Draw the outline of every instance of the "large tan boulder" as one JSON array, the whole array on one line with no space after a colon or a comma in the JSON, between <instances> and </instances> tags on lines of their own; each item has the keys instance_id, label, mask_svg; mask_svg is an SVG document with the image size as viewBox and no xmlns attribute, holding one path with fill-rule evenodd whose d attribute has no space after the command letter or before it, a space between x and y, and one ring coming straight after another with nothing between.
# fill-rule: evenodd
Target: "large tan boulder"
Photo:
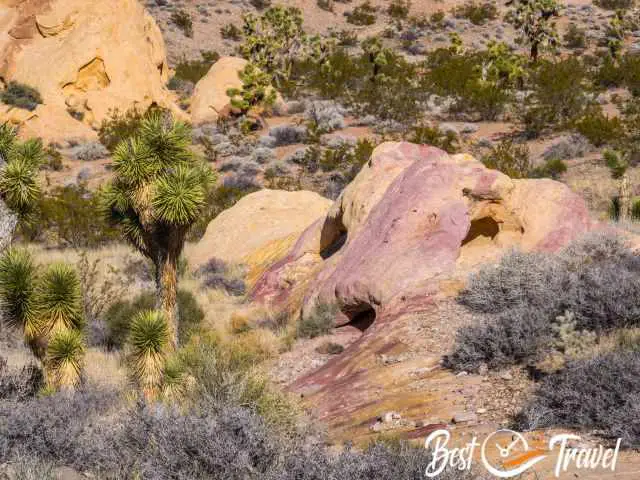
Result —
<instances>
[{"instance_id":1,"label":"large tan boulder","mask_svg":"<svg viewBox=\"0 0 640 480\"><path fill-rule=\"evenodd\" d=\"M228 115L231 109L231 100L227 93L229 89L242 87L242 82L238 73L243 70L248 62L244 59L236 57L222 57L212 66L207 74L196 84L191 101L191 119L194 124L215 122L219 117Z\"/></svg>"},{"instance_id":2,"label":"large tan boulder","mask_svg":"<svg viewBox=\"0 0 640 480\"><path fill-rule=\"evenodd\" d=\"M285 191L264 189L245 196L231 208L223 212L210 222L202 239L194 246L187 249L186 257L191 267L198 268L214 257L229 263L261 263L265 257L272 258L275 251L284 249L285 253L306 228L325 215L333 202L315 193L307 191Z\"/></svg>"},{"instance_id":3,"label":"large tan boulder","mask_svg":"<svg viewBox=\"0 0 640 480\"><path fill-rule=\"evenodd\" d=\"M154 103L177 111L171 95L165 86L169 74L161 32L153 19L137 0L30 0L20 2L0 0L0 76L5 82L16 81L35 87L42 95L45 108L38 108L33 115L24 115L23 121L18 123L39 132L45 139L53 140L67 132L66 137L76 135L95 136L90 127L95 128L114 109L125 111L134 107L144 109ZM16 121L20 114L0 111L0 119ZM65 128L58 127L64 114L68 117L61 123Z\"/></svg>"}]
</instances>

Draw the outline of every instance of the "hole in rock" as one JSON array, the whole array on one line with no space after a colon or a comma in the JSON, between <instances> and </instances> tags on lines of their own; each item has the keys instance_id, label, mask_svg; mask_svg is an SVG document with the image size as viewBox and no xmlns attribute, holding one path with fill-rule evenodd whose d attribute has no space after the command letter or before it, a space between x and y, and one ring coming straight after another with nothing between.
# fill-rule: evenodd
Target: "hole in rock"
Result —
<instances>
[{"instance_id":1,"label":"hole in rock","mask_svg":"<svg viewBox=\"0 0 640 480\"><path fill-rule=\"evenodd\" d=\"M484 237L488 239L493 240L498 234L500 230L498 223L492 217L484 217L479 219L471 221L471 225L468 234L462 242L462 246L467 244L480 237Z\"/></svg>"},{"instance_id":2,"label":"hole in rock","mask_svg":"<svg viewBox=\"0 0 640 480\"><path fill-rule=\"evenodd\" d=\"M346 326L355 328L363 333L374 323L376 316L375 310L369 304L363 304L356 307L351 307L347 310L343 312L351 321Z\"/></svg>"}]
</instances>

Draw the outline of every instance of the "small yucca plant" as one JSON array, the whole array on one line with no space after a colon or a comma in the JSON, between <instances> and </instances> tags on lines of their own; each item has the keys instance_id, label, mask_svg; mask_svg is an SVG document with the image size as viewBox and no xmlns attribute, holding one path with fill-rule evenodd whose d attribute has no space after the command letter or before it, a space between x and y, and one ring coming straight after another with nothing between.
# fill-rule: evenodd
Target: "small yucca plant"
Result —
<instances>
[{"instance_id":1,"label":"small yucca plant","mask_svg":"<svg viewBox=\"0 0 640 480\"><path fill-rule=\"evenodd\" d=\"M147 398L154 398L157 394L163 380L167 352L170 347L170 335L165 316L159 311L143 311L134 317L130 327L129 338L129 343L131 350L129 358L129 364L132 378L142 389Z\"/></svg>"},{"instance_id":2,"label":"small yucca plant","mask_svg":"<svg viewBox=\"0 0 640 480\"><path fill-rule=\"evenodd\" d=\"M184 371L183 367L175 357L168 358L164 365L161 389L162 397L168 401L179 401L184 399L187 395L189 391L193 386L194 379Z\"/></svg>"},{"instance_id":3,"label":"small yucca plant","mask_svg":"<svg viewBox=\"0 0 640 480\"><path fill-rule=\"evenodd\" d=\"M36 268L31 254L25 249L20 249L11 247L4 252L0 258L0 301L5 321L11 326L23 330L26 341L32 341L37 337L38 331L37 317L33 307L33 295L36 276Z\"/></svg>"},{"instance_id":4,"label":"small yucca plant","mask_svg":"<svg viewBox=\"0 0 640 480\"><path fill-rule=\"evenodd\" d=\"M70 265L62 263L49 265L38 281L34 294L34 304L41 328L42 336L48 336L62 330L82 330L84 323L81 289L79 278L75 269Z\"/></svg>"},{"instance_id":5,"label":"small yucca plant","mask_svg":"<svg viewBox=\"0 0 640 480\"><path fill-rule=\"evenodd\" d=\"M84 356L85 349L81 332L77 330L58 330L51 338L48 345L45 362L45 366L48 386L53 389L71 389L76 387L81 381L82 364Z\"/></svg>"}]
</instances>

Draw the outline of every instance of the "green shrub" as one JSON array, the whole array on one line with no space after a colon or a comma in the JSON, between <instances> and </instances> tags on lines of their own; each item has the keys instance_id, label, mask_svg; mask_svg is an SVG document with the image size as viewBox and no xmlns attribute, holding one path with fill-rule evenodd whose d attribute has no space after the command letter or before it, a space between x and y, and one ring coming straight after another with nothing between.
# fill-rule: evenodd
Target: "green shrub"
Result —
<instances>
[{"instance_id":1,"label":"green shrub","mask_svg":"<svg viewBox=\"0 0 640 480\"><path fill-rule=\"evenodd\" d=\"M594 81L595 84L605 88L618 87L624 84L625 79L624 73L624 69L620 66L616 60L609 55L605 55L603 60L597 70Z\"/></svg>"},{"instance_id":2,"label":"green shrub","mask_svg":"<svg viewBox=\"0 0 640 480\"><path fill-rule=\"evenodd\" d=\"M362 26L373 25L376 21L376 9L368 0L363 3L354 9L347 17L347 22L355 25Z\"/></svg>"},{"instance_id":3,"label":"green shrub","mask_svg":"<svg viewBox=\"0 0 640 480\"><path fill-rule=\"evenodd\" d=\"M173 13L170 18L171 22L181 29L185 36L190 38L193 37L193 24L190 14L182 9L174 12Z\"/></svg>"},{"instance_id":4,"label":"green shrub","mask_svg":"<svg viewBox=\"0 0 640 480\"><path fill-rule=\"evenodd\" d=\"M625 10L630 8L634 5L634 0L594 0L594 4L595 4L601 8L614 11L621 10Z\"/></svg>"},{"instance_id":5,"label":"green shrub","mask_svg":"<svg viewBox=\"0 0 640 480\"><path fill-rule=\"evenodd\" d=\"M183 58L176 66L175 71L174 78L195 84L208 73L211 67L219 58L218 52L202 51L200 60L187 60Z\"/></svg>"},{"instance_id":6,"label":"green shrub","mask_svg":"<svg viewBox=\"0 0 640 480\"><path fill-rule=\"evenodd\" d=\"M130 301L124 300L117 300L107 309L104 315L107 328L106 343L109 348L123 348L129 334L129 327L132 320L139 313L154 309L156 305L156 295L152 292L143 292ZM181 289L177 293L178 314L180 318L178 335L180 344L186 344L189 338L199 327L204 317L204 312L191 292Z\"/></svg>"},{"instance_id":7,"label":"green shrub","mask_svg":"<svg viewBox=\"0 0 640 480\"><path fill-rule=\"evenodd\" d=\"M316 3L318 7L325 11L332 12L334 8L334 4L333 0L317 0Z\"/></svg>"},{"instance_id":8,"label":"green shrub","mask_svg":"<svg viewBox=\"0 0 640 480\"><path fill-rule=\"evenodd\" d=\"M580 28L573 22L569 24L569 25L563 39L567 48L574 49L582 49L586 47L586 35L584 29Z\"/></svg>"},{"instance_id":9,"label":"green shrub","mask_svg":"<svg viewBox=\"0 0 640 480\"><path fill-rule=\"evenodd\" d=\"M35 110L38 105L44 103L40 94L35 88L12 80L0 94L0 100L2 103L31 111Z\"/></svg>"},{"instance_id":10,"label":"green shrub","mask_svg":"<svg viewBox=\"0 0 640 480\"><path fill-rule=\"evenodd\" d=\"M61 171L63 168L62 155L54 146L50 145L45 149L46 158L44 163L42 167L55 171Z\"/></svg>"},{"instance_id":11,"label":"green shrub","mask_svg":"<svg viewBox=\"0 0 640 480\"><path fill-rule=\"evenodd\" d=\"M69 185L62 187L56 187L46 194L40 197L33 214L33 219L20 227L19 234L30 241L37 241L58 246L62 245L78 248L96 247L120 240L120 233L99 216L99 198L82 186Z\"/></svg>"},{"instance_id":12,"label":"green shrub","mask_svg":"<svg viewBox=\"0 0 640 480\"><path fill-rule=\"evenodd\" d=\"M412 143L435 146L451 154L458 152L459 147L457 134L451 130L444 132L437 126L432 127L428 126L420 125L413 128L408 137L407 140Z\"/></svg>"},{"instance_id":13,"label":"green shrub","mask_svg":"<svg viewBox=\"0 0 640 480\"><path fill-rule=\"evenodd\" d=\"M320 303L315 306L312 312L300 319L297 326L297 336L301 338L313 338L327 334L331 332L335 325L335 317L338 311L337 306L324 303Z\"/></svg>"},{"instance_id":14,"label":"green shrub","mask_svg":"<svg viewBox=\"0 0 640 480\"><path fill-rule=\"evenodd\" d=\"M625 134L622 123L618 117L609 117L603 113L601 109L596 109L588 112L574 124L577 131L588 139L590 143L597 147L613 143L622 139Z\"/></svg>"},{"instance_id":15,"label":"green shrub","mask_svg":"<svg viewBox=\"0 0 640 480\"><path fill-rule=\"evenodd\" d=\"M439 10L435 12L429 17L429 24L430 24L432 28L442 28L444 19L445 19L445 12L441 10Z\"/></svg>"},{"instance_id":16,"label":"green shrub","mask_svg":"<svg viewBox=\"0 0 640 480\"><path fill-rule=\"evenodd\" d=\"M411 6L411 0L392 0L387 10L388 15L395 19L406 19L409 14Z\"/></svg>"},{"instance_id":17,"label":"green shrub","mask_svg":"<svg viewBox=\"0 0 640 480\"><path fill-rule=\"evenodd\" d=\"M141 123L146 114L141 113L136 109L131 109L122 114L117 109L109 112L109 117L103 120L98 131L98 136L101 143L112 153L115 148L121 141L134 135L139 128Z\"/></svg>"},{"instance_id":18,"label":"green shrub","mask_svg":"<svg viewBox=\"0 0 640 480\"><path fill-rule=\"evenodd\" d=\"M260 10L267 8L271 6L272 2L271 0L250 0L251 5Z\"/></svg>"},{"instance_id":19,"label":"green shrub","mask_svg":"<svg viewBox=\"0 0 640 480\"><path fill-rule=\"evenodd\" d=\"M537 68L531 73L529 82L532 92L525 101L523 119L527 135L531 137L537 137L545 128L561 129L565 127L581 115L588 104L585 94L588 90L586 83L586 70L580 61L573 57L567 59L553 62L540 62Z\"/></svg>"},{"instance_id":20,"label":"green shrub","mask_svg":"<svg viewBox=\"0 0 640 480\"><path fill-rule=\"evenodd\" d=\"M497 8L494 2L486 2L479 4L469 0L468 2L454 9L454 15L458 18L465 18L472 22L475 25L482 25L489 21L497 18L498 14Z\"/></svg>"},{"instance_id":21,"label":"green shrub","mask_svg":"<svg viewBox=\"0 0 640 480\"><path fill-rule=\"evenodd\" d=\"M220 30L222 38L230 40L237 41L241 39L242 35L242 30L237 27L234 23L230 23L223 26Z\"/></svg>"},{"instance_id":22,"label":"green shrub","mask_svg":"<svg viewBox=\"0 0 640 480\"><path fill-rule=\"evenodd\" d=\"M516 144L510 139L505 139L496 146L492 148L491 152L485 156L482 160L486 167L498 170L512 178L524 178L530 175L532 167L529 156L529 148L524 144Z\"/></svg>"},{"instance_id":23,"label":"green shrub","mask_svg":"<svg viewBox=\"0 0 640 480\"><path fill-rule=\"evenodd\" d=\"M558 179L561 175L567 171L567 167L564 161L556 158L553 158L546 161L542 166L534 168L529 176L536 178L543 178L548 177L554 179Z\"/></svg>"}]
</instances>

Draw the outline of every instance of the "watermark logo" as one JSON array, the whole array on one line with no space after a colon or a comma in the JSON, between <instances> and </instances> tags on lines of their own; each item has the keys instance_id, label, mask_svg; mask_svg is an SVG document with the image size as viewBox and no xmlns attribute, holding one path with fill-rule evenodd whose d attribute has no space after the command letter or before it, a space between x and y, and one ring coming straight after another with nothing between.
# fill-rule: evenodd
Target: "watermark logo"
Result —
<instances>
[{"instance_id":1,"label":"watermark logo","mask_svg":"<svg viewBox=\"0 0 640 480\"><path fill-rule=\"evenodd\" d=\"M503 429L489 434L481 444L476 436L465 445L460 447L450 447L451 433L443 429L432 432L425 440L425 447L433 452L433 458L425 470L426 478L434 478L441 474L447 467L459 470L471 470L478 448L482 465L489 473L498 478L511 478L520 475L548 457L555 457L554 474L556 478L573 467L578 470L585 469L607 469L615 471L621 440L617 440L615 448L605 448L601 445L591 448L582 447L578 448L570 446L570 442L580 440L579 436L571 434L559 434L550 438L548 445L530 445L524 436L516 431Z\"/></svg>"}]
</instances>

